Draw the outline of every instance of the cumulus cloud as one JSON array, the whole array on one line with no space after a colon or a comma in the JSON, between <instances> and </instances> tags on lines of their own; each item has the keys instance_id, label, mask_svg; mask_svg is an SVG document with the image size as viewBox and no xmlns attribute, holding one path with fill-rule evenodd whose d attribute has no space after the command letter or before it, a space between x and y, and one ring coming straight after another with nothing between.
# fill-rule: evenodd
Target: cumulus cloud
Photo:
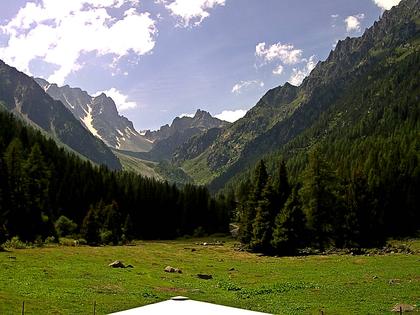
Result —
<instances>
[{"instance_id":1,"label":"cumulus cloud","mask_svg":"<svg viewBox=\"0 0 420 315\"><path fill-rule=\"evenodd\" d=\"M361 19L362 21L365 17L365 15L363 13L352 16L349 16L344 20L346 24L346 28L347 32L360 32L361 28Z\"/></svg>"},{"instance_id":2,"label":"cumulus cloud","mask_svg":"<svg viewBox=\"0 0 420 315\"><path fill-rule=\"evenodd\" d=\"M303 82L304 78L308 76L313 69L314 69L316 65L316 61L315 56L311 56L306 62L304 68L298 69L299 68L294 68L291 76L289 79L289 83L293 85L298 86Z\"/></svg>"},{"instance_id":3,"label":"cumulus cloud","mask_svg":"<svg viewBox=\"0 0 420 315\"><path fill-rule=\"evenodd\" d=\"M139 13L134 6L138 5L138 0L73 0L69 1L41 0L37 2L29 2L18 11L17 15L6 24L0 25L0 30L9 37L7 46L0 48L0 57L6 62L31 75L30 66L32 61L42 61L51 65L54 69L48 80L62 85L69 74L83 67L83 63L79 60L82 54L94 53L98 56L111 55L115 62L131 53L143 55L151 52L155 45L155 36L157 32L155 22L147 12ZM123 9L123 5L128 5L132 8L126 8L122 17L117 19L109 15L108 9Z\"/></svg>"},{"instance_id":4,"label":"cumulus cloud","mask_svg":"<svg viewBox=\"0 0 420 315\"><path fill-rule=\"evenodd\" d=\"M114 88L104 91L100 91L94 94L97 96L103 93L107 95L108 97L112 98L115 103L117 107L118 111L124 111L136 108L138 105L137 103L132 101L128 101L128 96L123 94L118 90Z\"/></svg>"},{"instance_id":5,"label":"cumulus cloud","mask_svg":"<svg viewBox=\"0 0 420 315\"><path fill-rule=\"evenodd\" d=\"M237 94L241 94L243 90L252 87L256 87L256 86L260 87L264 87L264 83L262 81L256 80L252 80L248 81L242 81L234 85L231 91L232 93Z\"/></svg>"},{"instance_id":6,"label":"cumulus cloud","mask_svg":"<svg viewBox=\"0 0 420 315\"><path fill-rule=\"evenodd\" d=\"M281 65L279 65L271 72L276 75L281 75L283 73L284 67Z\"/></svg>"},{"instance_id":7,"label":"cumulus cloud","mask_svg":"<svg viewBox=\"0 0 420 315\"><path fill-rule=\"evenodd\" d=\"M395 6L399 4L401 0L373 0L374 3L379 7L384 10L388 10Z\"/></svg>"},{"instance_id":8,"label":"cumulus cloud","mask_svg":"<svg viewBox=\"0 0 420 315\"><path fill-rule=\"evenodd\" d=\"M155 0L159 3L164 3L166 8L170 11L171 15L179 18L180 22L178 25L183 27L196 26L200 25L202 21L206 18L210 16L209 10L217 6L224 6L226 0L175 0L168 4L167 5L168 1L162 0Z\"/></svg>"},{"instance_id":9,"label":"cumulus cloud","mask_svg":"<svg viewBox=\"0 0 420 315\"><path fill-rule=\"evenodd\" d=\"M244 117L247 112L247 110L239 109L240 110L236 110L230 111L232 110L227 110L221 111L223 112L214 116L217 118L226 121L230 122L234 122L243 117Z\"/></svg>"},{"instance_id":10,"label":"cumulus cloud","mask_svg":"<svg viewBox=\"0 0 420 315\"><path fill-rule=\"evenodd\" d=\"M296 49L293 45L289 44L284 44L280 43L280 42L267 47L265 42L262 42L256 45L255 54L259 58L260 58L263 64L265 64L276 60L280 60L283 64L291 65L296 64L300 62L302 57L302 50Z\"/></svg>"}]
</instances>

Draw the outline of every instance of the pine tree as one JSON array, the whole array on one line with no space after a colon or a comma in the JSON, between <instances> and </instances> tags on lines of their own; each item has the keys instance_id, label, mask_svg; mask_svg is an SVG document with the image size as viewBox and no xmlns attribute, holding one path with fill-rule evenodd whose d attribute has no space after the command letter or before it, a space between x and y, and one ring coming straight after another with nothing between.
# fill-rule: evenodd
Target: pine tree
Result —
<instances>
[{"instance_id":1,"label":"pine tree","mask_svg":"<svg viewBox=\"0 0 420 315\"><path fill-rule=\"evenodd\" d=\"M275 197L275 193L271 184L267 184L262 194L261 199L258 203L256 211L256 216L253 222L252 229L252 237L250 247L252 250L270 254L272 250L271 242L275 216L276 216L276 209L273 201Z\"/></svg>"},{"instance_id":2,"label":"pine tree","mask_svg":"<svg viewBox=\"0 0 420 315\"><path fill-rule=\"evenodd\" d=\"M23 157L24 153L21 141L17 138L14 138L7 147L4 156L4 160L7 171L8 178L7 179L7 184L9 188L9 198L8 209L5 214L6 228L11 236L19 236L21 239L30 241L34 239L34 235L29 235L27 231L31 228L31 222L25 217L26 213L28 197L26 192L25 185L26 180L23 168Z\"/></svg>"},{"instance_id":3,"label":"pine tree","mask_svg":"<svg viewBox=\"0 0 420 315\"><path fill-rule=\"evenodd\" d=\"M50 214L49 203L49 182L50 174L39 146L36 142L32 147L28 158L24 164L25 180L24 185L28 198L25 219L32 223L27 228L26 232L28 237L40 236L44 236L44 237L55 234L52 223L49 218Z\"/></svg>"},{"instance_id":4,"label":"pine tree","mask_svg":"<svg viewBox=\"0 0 420 315\"><path fill-rule=\"evenodd\" d=\"M305 227L306 221L304 213L302 211L302 205L297 187L295 187L292 192L284 207L275 219L275 224L271 244L274 248L274 252L279 255L288 255L295 254L297 249L305 243Z\"/></svg>"},{"instance_id":5,"label":"pine tree","mask_svg":"<svg viewBox=\"0 0 420 315\"><path fill-rule=\"evenodd\" d=\"M83 221L82 227L81 231L83 236L89 245L96 245L100 243L100 225L98 215L98 209L91 206L85 217Z\"/></svg>"},{"instance_id":6,"label":"pine tree","mask_svg":"<svg viewBox=\"0 0 420 315\"><path fill-rule=\"evenodd\" d=\"M105 216L104 228L111 232L111 241L115 246L120 241L122 232L121 229L121 217L118 205L114 200L110 205L105 206L103 210L104 218Z\"/></svg>"},{"instance_id":7,"label":"pine tree","mask_svg":"<svg viewBox=\"0 0 420 315\"><path fill-rule=\"evenodd\" d=\"M255 170L254 177L254 181L253 188L248 199L243 207L243 211L240 215L239 236L240 241L244 244L249 244L251 241L253 233L253 225L256 215L256 208L258 207L258 203L261 199L262 194L268 180L268 176L265 164L263 160L260 160Z\"/></svg>"},{"instance_id":8,"label":"pine tree","mask_svg":"<svg viewBox=\"0 0 420 315\"><path fill-rule=\"evenodd\" d=\"M336 202L336 198L334 190L336 186L336 179L328 164L323 158L318 150L312 150L309 155L309 162L304 174L303 186L301 190L301 194L303 202L303 208L307 218L308 227L313 234L314 245L322 249L331 244L333 235L333 223L334 209Z\"/></svg>"},{"instance_id":9,"label":"pine tree","mask_svg":"<svg viewBox=\"0 0 420 315\"><path fill-rule=\"evenodd\" d=\"M122 228L122 232L123 232L122 236L122 240L124 241L128 241L128 242L134 239L134 228L132 220L130 214L128 214L125 219L124 224Z\"/></svg>"}]
</instances>

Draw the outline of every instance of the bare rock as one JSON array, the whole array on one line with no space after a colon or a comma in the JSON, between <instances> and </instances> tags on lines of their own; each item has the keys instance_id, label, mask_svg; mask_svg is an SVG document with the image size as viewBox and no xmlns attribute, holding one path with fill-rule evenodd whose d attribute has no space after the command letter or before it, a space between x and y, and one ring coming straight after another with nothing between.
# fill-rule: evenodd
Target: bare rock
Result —
<instances>
[{"instance_id":1,"label":"bare rock","mask_svg":"<svg viewBox=\"0 0 420 315\"><path fill-rule=\"evenodd\" d=\"M182 274L182 270L178 268L170 267L172 266L169 266L165 267L164 271L170 273L177 273Z\"/></svg>"},{"instance_id":2,"label":"bare rock","mask_svg":"<svg viewBox=\"0 0 420 315\"><path fill-rule=\"evenodd\" d=\"M108 265L109 267L116 268L125 268L125 265L120 261L117 260L113 262Z\"/></svg>"},{"instance_id":3,"label":"bare rock","mask_svg":"<svg viewBox=\"0 0 420 315\"><path fill-rule=\"evenodd\" d=\"M200 279L208 280L213 279L212 275L202 274L197 274L197 277Z\"/></svg>"},{"instance_id":4,"label":"bare rock","mask_svg":"<svg viewBox=\"0 0 420 315\"><path fill-rule=\"evenodd\" d=\"M397 304L392 308L391 312L411 312L415 310L415 307L411 305L407 304Z\"/></svg>"}]
</instances>

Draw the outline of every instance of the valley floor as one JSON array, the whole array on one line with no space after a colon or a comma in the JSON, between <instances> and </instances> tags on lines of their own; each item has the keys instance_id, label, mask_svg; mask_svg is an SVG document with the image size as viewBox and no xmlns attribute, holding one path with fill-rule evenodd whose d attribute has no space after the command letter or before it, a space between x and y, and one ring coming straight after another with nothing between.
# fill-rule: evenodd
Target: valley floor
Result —
<instances>
[{"instance_id":1,"label":"valley floor","mask_svg":"<svg viewBox=\"0 0 420 315\"><path fill-rule=\"evenodd\" d=\"M93 314L93 304L96 300L96 314L104 314L165 300L173 296L182 295L197 300L277 314L320 314L321 309L327 314L387 314L395 304L402 303L420 306L420 241L409 241L409 245L417 254L392 254L373 256L359 256L341 255L274 258L234 251L234 241L227 239L223 246L209 246L197 245L207 240L190 240L147 242L138 242L136 246L106 247L71 247L57 246L0 252L0 314L19 314L24 300L26 314ZM116 259L135 268L113 269L107 265ZM169 265L181 269L183 274L164 273L164 268ZM197 279L199 273L212 275L213 279L207 280Z\"/></svg>"}]
</instances>

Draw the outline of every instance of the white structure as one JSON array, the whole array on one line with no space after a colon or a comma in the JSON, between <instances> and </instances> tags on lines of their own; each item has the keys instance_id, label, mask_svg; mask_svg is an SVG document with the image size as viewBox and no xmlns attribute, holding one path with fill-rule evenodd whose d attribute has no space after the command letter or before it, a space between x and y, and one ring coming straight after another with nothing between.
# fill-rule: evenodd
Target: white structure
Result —
<instances>
[{"instance_id":1,"label":"white structure","mask_svg":"<svg viewBox=\"0 0 420 315\"><path fill-rule=\"evenodd\" d=\"M231 315L247 315L268 314L266 313L256 312L247 310L213 304L209 303L190 300L186 297L177 296L169 300L125 311L114 313L109 315L163 315L167 314L176 315L222 315L226 314Z\"/></svg>"}]
</instances>

